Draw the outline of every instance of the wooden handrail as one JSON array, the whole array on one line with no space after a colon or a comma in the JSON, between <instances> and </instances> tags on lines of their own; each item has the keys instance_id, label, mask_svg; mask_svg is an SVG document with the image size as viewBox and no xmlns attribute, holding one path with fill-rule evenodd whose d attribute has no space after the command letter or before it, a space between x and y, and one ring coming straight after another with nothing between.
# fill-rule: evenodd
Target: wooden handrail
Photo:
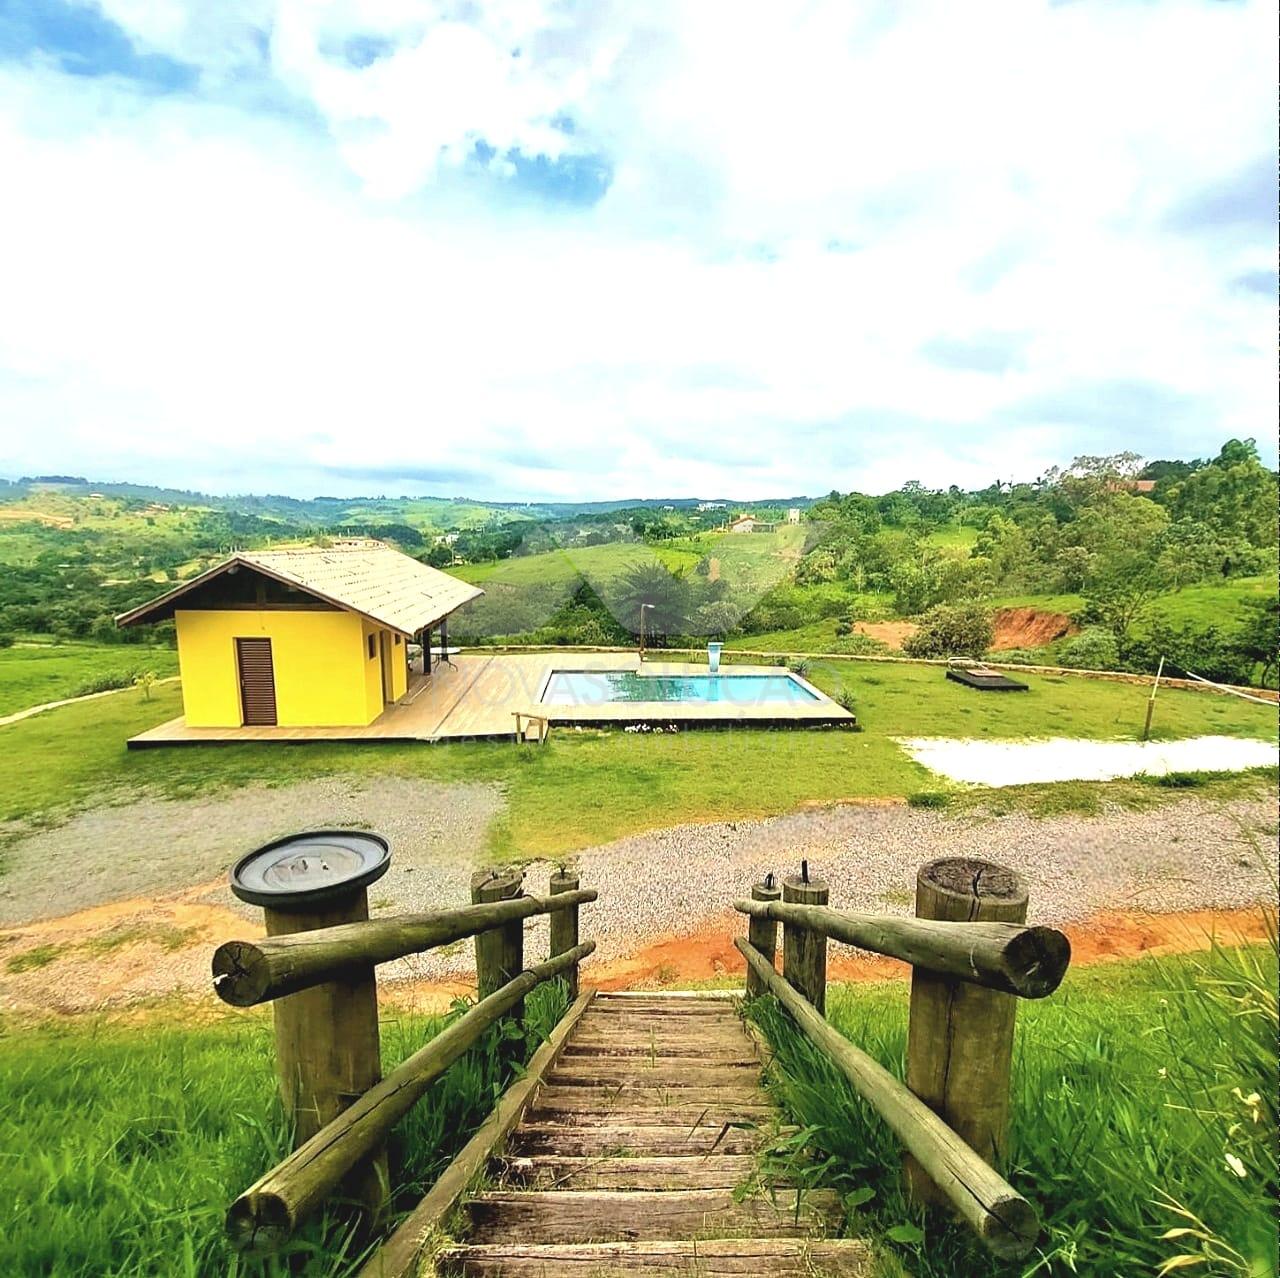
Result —
<instances>
[{"instance_id":1,"label":"wooden handrail","mask_svg":"<svg viewBox=\"0 0 1280 1278\"><path fill-rule=\"evenodd\" d=\"M431 1084L489 1028L533 989L568 970L596 949L593 940L527 969L473 1007L407 1059L237 1198L227 1213L226 1228L232 1242L239 1249L259 1252L277 1249L338 1186L347 1171L377 1151L395 1125L423 1095Z\"/></svg>"},{"instance_id":2,"label":"wooden handrail","mask_svg":"<svg viewBox=\"0 0 1280 1278\"><path fill-rule=\"evenodd\" d=\"M734 909L755 919L766 919L817 932L839 942L892 957L921 968L976 985L1027 998L1044 998L1059 987L1071 959L1070 943L1065 934L1053 928L990 922L954 922L865 914L773 901L737 900Z\"/></svg>"},{"instance_id":3,"label":"wooden handrail","mask_svg":"<svg viewBox=\"0 0 1280 1278\"><path fill-rule=\"evenodd\" d=\"M541 897L529 895L486 904L346 924L249 941L227 941L214 952L212 967L215 990L223 1001L236 1006L250 1006L324 983L349 968L381 963L451 943L530 916L565 910L598 899L596 889L580 889Z\"/></svg>"},{"instance_id":4,"label":"wooden handrail","mask_svg":"<svg viewBox=\"0 0 1280 1278\"><path fill-rule=\"evenodd\" d=\"M961 1218L971 1226L993 1254L1005 1259L1017 1259L1029 1253L1039 1233L1039 1222L1030 1204L935 1114L877 1062L834 1030L810 1003L795 991L744 938L735 938L735 944L760 982L779 1002L810 1041L829 1058L861 1096L873 1106L909 1152L927 1172Z\"/></svg>"}]
</instances>

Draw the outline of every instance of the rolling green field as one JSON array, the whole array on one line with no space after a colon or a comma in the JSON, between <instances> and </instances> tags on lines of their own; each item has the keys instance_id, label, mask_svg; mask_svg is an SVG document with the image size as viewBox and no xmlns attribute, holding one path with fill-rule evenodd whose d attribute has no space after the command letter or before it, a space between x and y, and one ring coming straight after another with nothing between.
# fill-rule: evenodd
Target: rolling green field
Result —
<instances>
[{"instance_id":1,"label":"rolling green field","mask_svg":"<svg viewBox=\"0 0 1280 1278\"><path fill-rule=\"evenodd\" d=\"M612 582L637 565L659 561L674 571L692 568L699 556L685 551L670 551L640 543L620 543L560 549L485 563L460 566L449 571L462 579L489 589L493 587L525 588L532 587L559 587L567 596L583 578L597 587Z\"/></svg>"},{"instance_id":2,"label":"rolling green field","mask_svg":"<svg viewBox=\"0 0 1280 1278\"><path fill-rule=\"evenodd\" d=\"M222 1216L232 1200L289 1151L289 1130L276 1097L270 1013L238 1011L209 1025L192 1027L162 1008L142 1023L115 1024L92 1017L31 1027L0 1025L0 1147L14 1154L0 1159L0 1197L5 1202L4 1273L57 1278L202 1278L228 1276L333 1278L353 1272L366 1247L339 1218L322 1218L305 1227L281 1257L261 1263L238 1256L223 1240ZM396 1129L389 1152L397 1213L410 1209L479 1124L510 1077L499 1056L500 1030L491 1030L485 1041L454 1064ZM447 1017L397 1017L384 1011L381 1021L384 1068L392 1067L444 1028ZM528 1039L517 1056L523 1061L564 1012L568 1000L562 982L537 989L528 999Z\"/></svg>"},{"instance_id":3,"label":"rolling green field","mask_svg":"<svg viewBox=\"0 0 1280 1278\"><path fill-rule=\"evenodd\" d=\"M1135 739L1141 730L1147 693L1144 687L1064 676L1028 676L1031 692L1011 697L985 696L944 679L942 670L906 663L814 662L808 677L830 694L850 693L862 732L745 730L654 735L558 731L542 750L519 750L505 742L459 742L442 745L256 744L127 752L125 738L181 712L177 685L156 688L149 703L136 691L49 712L0 729L0 773L8 778L0 804L0 820L48 818L133 791L185 796L253 783L275 785L332 773L381 774L492 782L504 787L506 814L490 836L495 855L516 858L552 855L642 830L689 821L761 817L789 811L806 801L903 796L944 786L910 759L893 738L924 735L997 738L1058 735L1098 739ZM1158 739L1210 733L1275 739L1276 709L1208 693L1169 689L1161 693L1154 729ZM1106 787L1076 785L1074 801L1086 803Z\"/></svg>"},{"instance_id":4,"label":"rolling green field","mask_svg":"<svg viewBox=\"0 0 1280 1278\"><path fill-rule=\"evenodd\" d=\"M924 1278L1073 1274L1096 1278L1178 1271L1224 1278L1271 1278L1275 1273L1277 1033L1275 945L1271 944L1071 970L1055 995L1020 1004L1013 1074L1009 1180L1038 1210L1045 1230L1039 1247L1021 1265L993 1262L961 1226L923 1217L904 1199L899 1148L881 1120L791 1025L771 998L756 1001L752 1012L778 1049L770 1087L819 1154L810 1180L832 1185L857 1204L847 1232L881 1238L909 1273ZM836 987L828 993L827 1020L902 1078L908 995L904 982Z\"/></svg>"},{"instance_id":5,"label":"rolling green field","mask_svg":"<svg viewBox=\"0 0 1280 1278\"><path fill-rule=\"evenodd\" d=\"M766 589L793 569L806 533L802 526L782 527L773 533L742 535L714 533L664 543L620 542L591 546L573 546L486 563L460 566L449 570L455 575L474 584L520 587L575 584L582 578L597 586L612 582L637 565L659 561L674 572L691 571L703 555L718 559L721 576L743 590Z\"/></svg>"},{"instance_id":6,"label":"rolling green field","mask_svg":"<svg viewBox=\"0 0 1280 1278\"><path fill-rule=\"evenodd\" d=\"M83 642L70 642L61 644L37 645L19 644L0 651L0 716L40 704L80 695L107 679L122 679L149 670L163 678L177 673L177 652L173 648L135 645L106 645Z\"/></svg>"}]
</instances>

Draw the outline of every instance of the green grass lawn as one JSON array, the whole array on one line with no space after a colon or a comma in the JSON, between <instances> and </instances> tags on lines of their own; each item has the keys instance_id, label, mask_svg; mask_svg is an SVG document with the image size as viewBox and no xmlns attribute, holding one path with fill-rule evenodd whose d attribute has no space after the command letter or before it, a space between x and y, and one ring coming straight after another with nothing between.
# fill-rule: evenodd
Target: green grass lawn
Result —
<instances>
[{"instance_id":1,"label":"green grass lawn","mask_svg":"<svg viewBox=\"0 0 1280 1278\"><path fill-rule=\"evenodd\" d=\"M243 1260L223 1242L222 1218L231 1201L288 1152L289 1131L276 1096L270 1013L240 1011L211 1025L184 1025L181 1014L161 1009L140 1024L112 1024L92 1017L31 1028L0 1024L0 1151L0 1198L4 1203L3 1273L54 1278L207 1278L211 1275L334 1278L354 1272L363 1249L341 1218L323 1218L303 1228L290 1251L267 1263ZM397 1216L413 1206L491 1108L506 1081L495 1029L481 1045L456 1062L398 1127L389 1150ZM446 1019L382 1014L383 1069L392 1067L442 1029ZM547 1034L568 1003L562 982L536 990L528 999L529 1049Z\"/></svg>"},{"instance_id":2,"label":"green grass lawn","mask_svg":"<svg viewBox=\"0 0 1280 1278\"><path fill-rule=\"evenodd\" d=\"M850 692L863 731L745 730L643 736L618 732L556 732L547 746L533 751L504 742L461 742L439 745L259 744L125 751L126 738L181 712L177 685L156 688L149 703L136 691L52 711L0 729L0 820L50 818L135 791L184 797L250 783L277 785L337 773L497 782L507 794L506 813L491 835L494 854L509 857L553 855L639 831L689 821L761 817L791 811L804 802L908 795L946 786L906 756L893 737L928 735L990 738L1058 735L1104 739L1132 739L1142 730L1146 693L1142 687L1069 677L1028 676L1030 693L995 697L946 681L938 668L903 664L815 662L808 675L827 693ZM1156 736L1174 738L1208 733L1275 738L1275 709L1205 693L1170 689L1161 693L1155 722ZM1098 787L1075 786L1077 796L1104 792Z\"/></svg>"},{"instance_id":3,"label":"green grass lawn","mask_svg":"<svg viewBox=\"0 0 1280 1278\"><path fill-rule=\"evenodd\" d=\"M1153 1275L1177 1255L1193 1256L1185 1273L1247 1278L1275 1275L1277 1033L1275 946L1264 945L1182 957L1110 964L1071 971L1054 996L1020 1005L1014 1063L1009 1180L1038 1210L1045 1230L1039 1248L1021 1265L997 1264L987 1257L962 1226L920 1216L903 1198L899 1148L880 1119L796 1032L771 998L756 1002L754 1013L779 1049L772 1087L783 1106L827 1158L817 1160L819 1179L845 1192L853 1206L848 1232L882 1238L918 1278L993 1278L1007 1274ZM831 988L826 1017L843 1034L902 1077L908 997L904 982ZM1184 1211L1204 1222L1202 1238Z\"/></svg>"},{"instance_id":4,"label":"green grass lawn","mask_svg":"<svg viewBox=\"0 0 1280 1278\"><path fill-rule=\"evenodd\" d=\"M177 673L177 654L175 648L132 645L110 645L73 642L56 645L36 646L21 644L0 651L0 716L32 706L79 695L106 677L123 677L149 670L161 678Z\"/></svg>"}]
</instances>

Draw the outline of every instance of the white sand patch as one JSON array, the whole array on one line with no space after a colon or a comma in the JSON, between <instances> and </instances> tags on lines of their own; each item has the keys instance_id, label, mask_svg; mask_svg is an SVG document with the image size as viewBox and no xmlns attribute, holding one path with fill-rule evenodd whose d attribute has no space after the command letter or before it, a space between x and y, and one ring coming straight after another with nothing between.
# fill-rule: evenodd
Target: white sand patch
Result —
<instances>
[{"instance_id":1,"label":"white sand patch","mask_svg":"<svg viewBox=\"0 0 1280 1278\"><path fill-rule=\"evenodd\" d=\"M1038 741L996 741L953 739L899 739L899 743L923 766L954 780L996 787L1030 783L1072 780L1105 780L1138 775L1163 775L1171 772L1236 771L1277 764L1278 754L1276 743L1213 735L1168 742L1105 742L1060 738Z\"/></svg>"}]
</instances>

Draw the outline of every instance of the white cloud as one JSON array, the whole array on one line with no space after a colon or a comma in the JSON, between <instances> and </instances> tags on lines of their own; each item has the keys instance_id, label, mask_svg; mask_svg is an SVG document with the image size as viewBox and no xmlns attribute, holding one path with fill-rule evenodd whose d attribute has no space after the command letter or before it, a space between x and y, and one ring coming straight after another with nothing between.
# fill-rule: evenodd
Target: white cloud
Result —
<instances>
[{"instance_id":1,"label":"white cloud","mask_svg":"<svg viewBox=\"0 0 1280 1278\"><path fill-rule=\"evenodd\" d=\"M118 78L67 77L40 63L0 65L0 154L9 194L0 210L0 471L64 470L217 487L340 491L388 487L521 495L767 494L928 482L986 483L1106 446L1201 454L1231 433L1273 441L1273 304L1230 281L1274 266L1274 239L1169 226L1170 211L1272 159L1274 16L1260 5L957 5L857 6L552 4L242 3L235 7L103 1L138 46L200 67L201 92L157 97ZM581 209L531 200L501 158L513 149L528 157L603 156L614 178L601 203ZM995 334L1017 357L991 368L927 357L934 339L979 346ZM286 111L249 111L243 79L263 55ZM358 472L396 468L467 479L376 484ZM363 68L341 56L355 39L383 41ZM497 152L487 181L468 158L479 139ZM1078 421L1026 408L1074 396Z\"/></svg>"}]
</instances>

